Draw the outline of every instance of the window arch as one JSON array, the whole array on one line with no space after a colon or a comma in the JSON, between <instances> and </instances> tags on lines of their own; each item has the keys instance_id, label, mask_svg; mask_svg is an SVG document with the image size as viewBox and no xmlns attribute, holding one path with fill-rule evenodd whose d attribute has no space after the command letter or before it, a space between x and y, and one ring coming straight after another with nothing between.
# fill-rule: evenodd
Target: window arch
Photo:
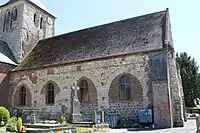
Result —
<instances>
[{"instance_id":1,"label":"window arch","mask_svg":"<svg viewBox=\"0 0 200 133\"><path fill-rule=\"evenodd\" d=\"M18 12L19 11L15 8L14 7L12 14L12 20L15 21L17 20Z\"/></svg>"},{"instance_id":2,"label":"window arch","mask_svg":"<svg viewBox=\"0 0 200 133\"><path fill-rule=\"evenodd\" d=\"M119 93L120 100L130 100L131 98L131 79L126 75L124 75L120 77L119 80L119 85L120 89L119 91L120 95Z\"/></svg>"},{"instance_id":3,"label":"window arch","mask_svg":"<svg viewBox=\"0 0 200 133\"><path fill-rule=\"evenodd\" d=\"M34 20L33 20L36 25L37 18L37 14L35 12L34 16Z\"/></svg>"},{"instance_id":4,"label":"window arch","mask_svg":"<svg viewBox=\"0 0 200 133\"><path fill-rule=\"evenodd\" d=\"M55 92L55 89L53 84L51 83L50 82L47 86L46 91L46 104L54 104L55 102L55 94L54 96Z\"/></svg>"},{"instance_id":5,"label":"window arch","mask_svg":"<svg viewBox=\"0 0 200 133\"><path fill-rule=\"evenodd\" d=\"M10 26L10 21L11 23L10 19L11 21L11 15L10 11L8 11L6 17L6 30L8 30Z\"/></svg>"},{"instance_id":6,"label":"window arch","mask_svg":"<svg viewBox=\"0 0 200 133\"><path fill-rule=\"evenodd\" d=\"M21 106L25 106L26 104L26 93L27 91L25 86L22 86L20 89L20 94L19 92L20 97L19 95L20 100L20 104Z\"/></svg>"},{"instance_id":7,"label":"window arch","mask_svg":"<svg viewBox=\"0 0 200 133\"><path fill-rule=\"evenodd\" d=\"M88 99L88 84L87 80L83 79L80 81L79 87L80 89L80 101L88 101L89 97Z\"/></svg>"},{"instance_id":8,"label":"window arch","mask_svg":"<svg viewBox=\"0 0 200 133\"><path fill-rule=\"evenodd\" d=\"M44 28L43 27L43 17L41 17L40 20L40 29Z\"/></svg>"},{"instance_id":9,"label":"window arch","mask_svg":"<svg viewBox=\"0 0 200 133\"><path fill-rule=\"evenodd\" d=\"M3 28L3 33L5 31L6 27L6 20L7 18L5 13L4 17L4 21Z\"/></svg>"}]
</instances>

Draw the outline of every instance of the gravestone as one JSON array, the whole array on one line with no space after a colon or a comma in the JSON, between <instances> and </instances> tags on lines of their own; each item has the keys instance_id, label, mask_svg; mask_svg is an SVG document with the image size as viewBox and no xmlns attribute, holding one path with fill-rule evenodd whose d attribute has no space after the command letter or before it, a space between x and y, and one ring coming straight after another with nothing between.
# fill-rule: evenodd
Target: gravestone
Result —
<instances>
[{"instance_id":1,"label":"gravestone","mask_svg":"<svg viewBox=\"0 0 200 133\"><path fill-rule=\"evenodd\" d=\"M94 110L92 114L92 122L96 124L102 123L100 124L105 123L105 118L104 111L96 111Z\"/></svg>"},{"instance_id":2,"label":"gravestone","mask_svg":"<svg viewBox=\"0 0 200 133\"><path fill-rule=\"evenodd\" d=\"M95 124L99 123L98 122L97 113L95 110L92 112L92 122Z\"/></svg>"},{"instance_id":3,"label":"gravestone","mask_svg":"<svg viewBox=\"0 0 200 133\"><path fill-rule=\"evenodd\" d=\"M72 90L74 91L74 95L72 99L73 100L72 103L73 101L72 108L72 121L75 122L80 122L82 117L81 113L80 112L80 103L78 99L78 92L77 92L79 89L78 85L77 87L77 82L74 82L72 86Z\"/></svg>"},{"instance_id":4,"label":"gravestone","mask_svg":"<svg viewBox=\"0 0 200 133\"><path fill-rule=\"evenodd\" d=\"M196 133L200 133L200 115L196 116L196 126L197 130L196 128Z\"/></svg>"},{"instance_id":5,"label":"gravestone","mask_svg":"<svg viewBox=\"0 0 200 133\"><path fill-rule=\"evenodd\" d=\"M105 123L105 115L104 111L100 111L101 113L101 123Z\"/></svg>"},{"instance_id":6,"label":"gravestone","mask_svg":"<svg viewBox=\"0 0 200 133\"><path fill-rule=\"evenodd\" d=\"M34 112L31 116L31 124L35 124L36 122L36 117Z\"/></svg>"},{"instance_id":7,"label":"gravestone","mask_svg":"<svg viewBox=\"0 0 200 133\"><path fill-rule=\"evenodd\" d=\"M36 121L36 117L38 114L39 110L37 109L19 109L18 112L18 114L19 112L18 117L21 117L23 120L23 122L29 122L27 123L31 122L32 123L35 118L35 122ZM35 117L34 119L32 118Z\"/></svg>"}]
</instances>

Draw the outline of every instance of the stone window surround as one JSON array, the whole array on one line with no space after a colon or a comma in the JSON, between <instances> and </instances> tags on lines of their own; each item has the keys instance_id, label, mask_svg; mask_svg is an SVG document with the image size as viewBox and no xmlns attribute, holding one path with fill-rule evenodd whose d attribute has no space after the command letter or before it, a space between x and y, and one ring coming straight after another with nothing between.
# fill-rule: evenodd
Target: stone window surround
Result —
<instances>
[{"instance_id":1,"label":"stone window surround","mask_svg":"<svg viewBox=\"0 0 200 133\"><path fill-rule=\"evenodd\" d=\"M143 96L143 89L141 84L139 80L139 79L130 73L126 73L122 72L124 73L119 74L113 78L112 82L111 82L108 94L109 102L109 103L113 104L111 103L118 103L137 102L142 103L143 101L142 94ZM130 78L131 82L131 89L130 91L131 95L130 100L122 100L120 99L120 95L119 90L120 92L120 86L119 81L120 77L124 76L124 75L128 76Z\"/></svg>"},{"instance_id":2,"label":"stone window surround","mask_svg":"<svg viewBox=\"0 0 200 133\"><path fill-rule=\"evenodd\" d=\"M17 21L18 15L18 11L16 7L14 7L12 13L12 21Z\"/></svg>"},{"instance_id":3,"label":"stone window surround","mask_svg":"<svg viewBox=\"0 0 200 133\"><path fill-rule=\"evenodd\" d=\"M60 88L59 87L56 82L52 81L53 80L49 80L44 86L43 84L43 87L40 93L42 96L42 94L45 95L45 101L44 101L46 106L54 106L56 101L55 100L57 94L61 92ZM54 103L47 103L47 98L46 100L47 96L46 98L47 92L47 88L49 84L53 84L54 88Z\"/></svg>"},{"instance_id":4,"label":"stone window surround","mask_svg":"<svg viewBox=\"0 0 200 133\"><path fill-rule=\"evenodd\" d=\"M14 7L12 11L12 12L9 10L7 10L4 16L3 28L3 32L5 32L10 29L12 28L12 22L17 21L18 15L18 11L16 7Z\"/></svg>"},{"instance_id":5,"label":"stone window surround","mask_svg":"<svg viewBox=\"0 0 200 133\"><path fill-rule=\"evenodd\" d=\"M12 97L12 101L13 105L16 105L20 107L27 107L32 106L32 101L31 103L32 99L32 96L30 88L30 86L29 86L25 83L23 83L18 86L17 87L13 92ZM20 93L22 87L25 87L26 89L26 98L25 105L21 105L21 96L20 98L21 93L20 95L21 91Z\"/></svg>"}]
</instances>

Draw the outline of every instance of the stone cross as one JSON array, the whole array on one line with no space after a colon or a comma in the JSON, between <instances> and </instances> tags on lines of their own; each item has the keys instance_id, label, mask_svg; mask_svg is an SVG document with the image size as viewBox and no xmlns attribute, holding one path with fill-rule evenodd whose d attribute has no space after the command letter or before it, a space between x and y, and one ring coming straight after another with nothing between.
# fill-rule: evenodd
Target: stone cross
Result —
<instances>
[{"instance_id":1,"label":"stone cross","mask_svg":"<svg viewBox=\"0 0 200 133\"><path fill-rule=\"evenodd\" d=\"M80 113L80 103L78 99L78 93L79 87L77 86L77 82L75 82L77 81L73 82L72 87L72 89L74 93L74 95L72 99L73 100L72 103L72 116L73 122L80 122L81 120L82 115Z\"/></svg>"},{"instance_id":2,"label":"stone cross","mask_svg":"<svg viewBox=\"0 0 200 133\"><path fill-rule=\"evenodd\" d=\"M77 82L75 82L77 81L73 82L72 88L74 91L74 98L72 99L76 100L74 99L78 100L78 93L79 87L77 86Z\"/></svg>"}]
</instances>

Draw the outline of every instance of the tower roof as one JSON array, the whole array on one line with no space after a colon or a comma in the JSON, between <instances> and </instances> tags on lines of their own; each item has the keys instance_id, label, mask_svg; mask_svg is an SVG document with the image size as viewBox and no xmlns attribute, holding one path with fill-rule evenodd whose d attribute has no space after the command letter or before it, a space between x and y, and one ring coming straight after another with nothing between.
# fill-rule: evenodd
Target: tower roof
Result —
<instances>
[{"instance_id":1,"label":"tower roof","mask_svg":"<svg viewBox=\"0 0 200 133\"><path fill-rule=\"evenodd\" d=\"M5 42L0 40L0 62L9 63L7 64L17 65L16 62L17 62L15 58L9 48L8 44Z\"/></svg>"},{"instance_id":2,"label":"tower roof","mask_svg":"<svg viewBox=\"0 0 200 133\"><path fill-rule=\"evenodd\" d=\"M46 12L54 17L56 16L48 10L41 1L42 0L23 0L32 4L33 4L33 5L38 7ZM2 5L3 6L13 3L18 1L20 0L9 0L6 4ZM0 6L0 7L1 7L1 6Z\"/></svg>"}]
</instances>

